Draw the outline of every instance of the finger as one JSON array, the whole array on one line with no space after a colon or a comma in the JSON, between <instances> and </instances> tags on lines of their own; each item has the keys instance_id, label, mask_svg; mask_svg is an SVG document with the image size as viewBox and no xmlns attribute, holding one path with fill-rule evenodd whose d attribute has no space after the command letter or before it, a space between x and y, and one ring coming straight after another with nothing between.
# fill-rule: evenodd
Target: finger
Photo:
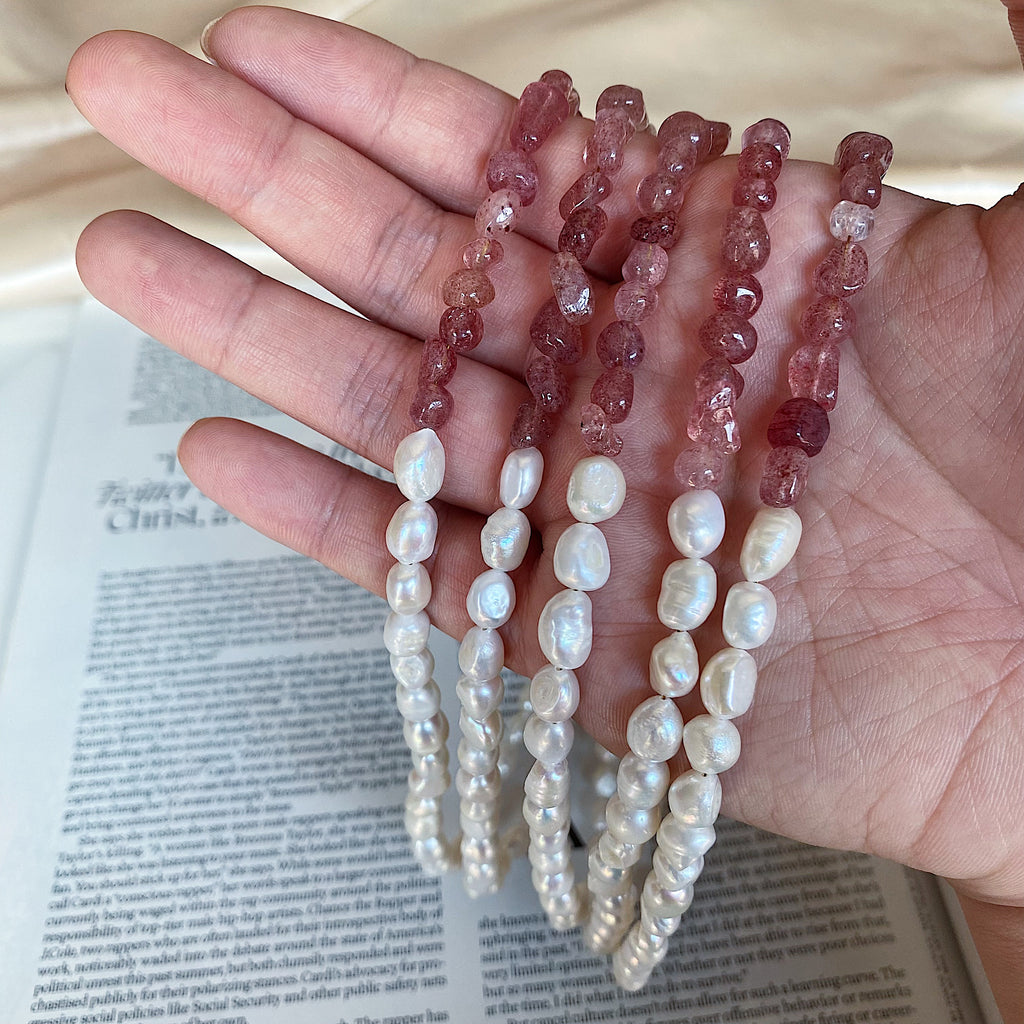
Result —
<instances>
[{"instance_id":1,"label":"finger","mask_svg":"<svg viewBox=\"0 0 1024 1024\"><path fill-rule=\"evenodd\" d=\"M1012 35L1021 56L1022 62L1024 62L1024 2L1020 0L1003 0L1004 5L1007 9L1009 23Z\"/></svg>"}]
</instances>

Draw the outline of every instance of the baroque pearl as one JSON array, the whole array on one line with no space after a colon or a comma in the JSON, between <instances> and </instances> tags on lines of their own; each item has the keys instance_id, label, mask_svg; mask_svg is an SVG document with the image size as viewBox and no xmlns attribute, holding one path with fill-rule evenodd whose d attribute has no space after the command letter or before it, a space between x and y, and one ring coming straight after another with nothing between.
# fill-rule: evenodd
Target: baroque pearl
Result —
<instances>
[{"instance_id":1,"label":"baroque pearl","mask_svg":"<svg viewBox=\"0 0 1024 1024\"><path fill-rule=\"evenodd\" d=\"M467 611L475 624L483 628L496 628L507 622L515 607L516 600L515 589L509 576L503 570L489 569L478 575L471 585L466 600Z\"/></svg>"},{"instance_id":2,"label":"baroque pearl","mask_svg":"<svg viewBox=\"0 0 1024 1024\"><path fill-rule=\"evenodd\" d=\"M500 676L484 681L476 681L463 676L456 683L456 693L461 705L470 717L480 721L500 709L504 696L504 685Z\"/></svg>"},{"instance_id":3,"label":"baroque pearl","mask_svg":"<svg viewBox=\"0 0 1024 1024\"><path fill-rule=\"evenodd\" d=\"M653 696L640 703L632 713L627 725L627 741L630 748L638 757L653 761L666 761L677 752L682 741L683 723L681 713L673 701L662 696Z\"/></svg>"},{"instance_id":4,"label":"baroque pearl","mask_svg":"<svg viewBox=\"0 0 1024 1024\"><path fill-rule=\"evenodd\" d=\"M649 678L652 688L656 692L668 697L678 697L689 693L697 682L699 669L698 656L692 639L686 631L676 631L653 646L649 666Z\"/></svg>"},{"instance_id":5,"label":"baroque pearl","mask_svg":"<svg viewBox=\"0 0 1024 1024\"><path fill-rule=\"evenodd\" d=\"M445 453L442 443L433 429L427 427L407 435L399 444L396 450L393 465L397 484L403 495L411 501L422 502L428 501L438 493L442 486L445 469Z\"/></svg>"},{"instance_id":6,"label":"baroque pearl","mask_svg":"<svg viewBox=\"0 0 1024 1024\"><path fill-rule=\"evenodd\" d=\"M524 729L524 745L537 761L545 765L553 765L565 760L571 751L574 738L574 728L571 720L559 722L548 722L533 714L528 721Z\"/></svg>"},{"instance_id":7,"label":"baroque pearl","mask_svg":"<svg viewBox=\"0 0 1024 1024\"><path fill-rule=\"evenodd\" d=\"M499 489L499 498L503 505L510 508L521 509L529 505L535 498L542 481L544 464L543 456L540 450L534 447L527 447L511 451L504 461L500 476Z\"/></svg>"},{"instance_id":8,"label":"baroque pearl","mask_svg":"<svg viewBox=\"0 0 1024 1024\"><path fill-rule=\"evenodd\" d=\"M660 621L669 628L676 630L691 630L704 622L714 607L717 594L717 578L714 568L703 559L685 558L671 563L664 572L658 603L658 613Z\"/></svg>"},{"instance_id":9,"label":"baroque pearl","mask_svg":"<svg viewBox=\"0 0 1024 1024\"><path fill-rule=\"evenodd\" d=\"M681 857L675 859L660 846L655 851L652 860L653 871L663 887L670 889L677 889L692 884L700 875L704 866L704 858L700 857L680 863Z\"/></svg>"},{"instance_id":10,"label":"baroque pearl","mask_svg":"<svg viewBox=\"0 0 1024 1024\"><path fill-rule=\"evenodd\" d=\"M427 502L410 500L402 504L393 514L386 531L386 542L389 551L396 560L408 564L425 561L433 552L437 531L437 517L432 507Z\"/></svg>"},{"instance_id":11,"label":"baroque pearl","mask_svg":"<svg viewBox=\"0 0 1024 1024\"><path fill-rule=\"evenodd\" d=\"M615 838L625 843L634 844L642 844L654 836L660 823L660 808L656 806L652 808L628 808L616 795L609 799L606 810L606 821L608 832Z\"/></svg>"},{"instance_id":12,"label":"baroque pearl","mask_svg":"<svg viewBox=\"0 0 1024 1024\"><path fill-rule=\"evenodd\" d=\"M720 498L714 491L697 489L687 491L679 495L671 505L668 514L668 529L674 544L682 555L695 559L702 559L716 549L722 541L725 531L725 512Z\"/></svg>"},{"instance_id":13,"label":"baroque pearl","mask_svg":"<svg viewBox=\"0 0 1024 1024\"><path fill-rule=\"evenodd\" d=\"M731 646L747 650L761 646L769 639L774 628L777 614L777 606L773 593L761 584L747 581L734 584L727 594L723 611L722 631L726 640Z\"/></svg>"},{"instance_id":14,"label":"baroque pearl","mask_svg":"<svg viewBox=\"0 0 1024 1024\"><path fill-rule=\"evenodd\" d=\"M610 575L610 555L606 540L601 530L595 525L585 522L577 522L562 532L556 544L553 560L553 567L556 578L567 588L584 591L594 591L604 586Z\"/></svg>"},{"instance_id":15,"label":"baroque pearl","mask_svg":"<svg viewBox=\"0 0 1024 1024\"><path fill-rule=\"evenodd\" d=\"M669 804L672 814L680 824L689 827L705 827L713 825L719 814L722 797L722 787L717 775L703 773L692 769L679 775L673 782L669 790Z\"/></svg>"},{"instance_id":16,"label":"baroque pearl","mask_svg":"<svg viewBox=\"0 0 1024 1024\"><path fill-rule=\"evenodd\" d=\"M383 633L385 647L390 654L401 657L417 654L426 648L429 636L430 619L424 611L408 615L392 612L386 618Z\"/></svg>"},{"instance_id":17,"label":"baroque pearl","mask_svg":"<svg viewBox=\"0 0 1024 1024\"><path fill-rule=\"evenodd\" d=\"M416 688L424 685L432 677L435 663L434 658L428 647L409 655L390 655L390 667L396 680L411 688Z\"/></svg>"},{"instance_id":18,"label":"baroque pearl","mask_svg":"<svg viewBox=\"0 0 1024 1024\"><path fill-rule=\"evenodd\" d=\"M598 523L613 517L620 509L625 499L626 487L625 479L619 466L610 458L598 455L587 457L578 461L571 472L566 499L569 510L580 523Z\"/></svg>"},{"instance_id":19,"label":"baroque pearl","mask_svg":"<svg viewBox=\"0 0 1024 1024\"><path fill-rule=\"evenodd\" d=\"M706 662L700 681L700 692L705 707L710 714L721 718L733 718L747 712L753 700L757 677L756 662L746 650L729 647L719 651Z\"/></svg>"},{"instance_id":20,"label":"baroque pearl","mask_svg":"<svg viewBox=\"0 0 1024 1024\"><path fill-rule=\"evenodd\" d=\"M467 631L459 648L458 659L460 669L464 675L475 680L485 680L497 676L501 671L504 664L504 650L503 641L499 633L493 629L474 626Z\"/></svg>"},{"instance_id":21,"label":"baroque pearl","mask_svg":"<svg viewBox=\"0 0 1024 1024\"><path fill-rule=\"evenodd\" d=\"M796 552L802 533L802 523L798 514L791 508L762 507L756 514L745 536L740 557L740 566L747 580L753 582L762 582L775 576L786 567Z\"/></svg>"},{"instance_id":22,"label":"baroque pearl","mask_svg":"<svg viewBox=\"0 0 1024 1024\"><path fill-rule=\"evenodd\" d=\"M538 624L538 638L542 651L550 663L558 667L574 669L584 664L591 650L593 636L592 617L592 605L589 597L585 592L566 589L557 594L548 601L541 613Z\"/></svg>"},{"instance_id":23,"label":"baroque pearl","mask_svg":"<svg viewBox=\"0 0 1024 1024\"><path fill-rule=\"evenodd\" d=\"M408 721L421 722L431 718L440 710L440 691L436 683L432 679L423 687L410 690L400 684L396 686L396 703L403 718Z\"/></svg>"},{"instance_id":24,"label":"baroque pearl","mask_svg":"<svg viewBox=\"0 0 1024 1024\"><path fill-rule=\"evenodd\" d=\"M546 721L555 722L568 720L575 712L578 706L580 695L579 684L575 673L565 668L557 668L553 665L546 665L535 674L530 684L530 701L535 715Z\"/></svg>"},{"instance_id":25,"label":"baroque pearl","mask_svg":"<svg viewBox=\"0 0 1024 1024\"><path fill-rule=\"evenodd\" d=\"M668 788L669 778L669 769L663 761L648 759L629 751L621 760L617 773L617 795L626 807L652 807L660 803Z\"/></svg>"},{"instance_id":26,"label":"baroque pearl","mask_svg":"<svg viewBox=\"0 0 1024 1024\"><path fill-rule=\"evenodd\" d=\"M438 752L446 747L448 735L448 723L446 715L436 714L418 722L405 721L403 727L404 740L413 756Z\"/></svg>"},{"instance_id":27,"label":"baroque pearl","mask_svg":"<svg viewBox=\"0 0 1024 1024\"><path fill-rule=\"evenodd\" d=\"M535 803L542 806L552 806L567 801L569 796L570 772L567 760L545 765L537 760L524 780L524 793Z\"/></svg>"},{"instance_id":28,"label":"baroque pearl","mask_svg":"<svg viewBox=\"0 0 1024 1024\"><path fill-rule=\"evenodd\" d=\"M412 614L423 610L429 602L431 595L431 583L429 575L422 564L396 562L389 571L386 581L386 596L391 610L405 614Z\"/></svg>"},{"instance_id":29,"label":"baroque pearl","mask_svg":"<svg viewBox=\"0 0 1024 1024\"><path fill-rule=\"evenodd\" d=\"M520 509L509 507L501 507L491 514L480 533L481 552L484 561L490 568L511 571L520 565L526 553L530 541L531 531L529 520Z\"/></svg>"},{"instance_id":30,"label":"baroque pearl","mask_svg":"<svg viewBox=\"0 0 1024 1024\"><path fill-rule=\"evenodd\" d=\"M705 773L718 773L726 771L737 762L740 752L740 734L731 720L716 718L710 715L699 715L687 722L683 730L683 746L688 760L694 770Z\"/></svg>"}]
</instances>

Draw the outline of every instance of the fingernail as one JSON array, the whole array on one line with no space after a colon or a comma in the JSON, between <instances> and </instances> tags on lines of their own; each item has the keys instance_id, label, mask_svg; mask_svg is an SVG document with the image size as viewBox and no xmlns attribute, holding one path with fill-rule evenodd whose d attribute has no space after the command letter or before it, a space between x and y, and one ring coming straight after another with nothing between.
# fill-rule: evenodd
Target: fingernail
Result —
<instances>
[{"instance_id":1,"label":"fingernail","mask_svg":"<svg viewBox=\"0 0 1024 1024\"><path fill-rule=\"evenodd\" d=\"M203 29L200 36L200 47L203 53L212 61L216 63L211 53L209 46L209 42L212 31L217 23L222 18L218 17L210 21Z\"/></svg>"}]
</instances>

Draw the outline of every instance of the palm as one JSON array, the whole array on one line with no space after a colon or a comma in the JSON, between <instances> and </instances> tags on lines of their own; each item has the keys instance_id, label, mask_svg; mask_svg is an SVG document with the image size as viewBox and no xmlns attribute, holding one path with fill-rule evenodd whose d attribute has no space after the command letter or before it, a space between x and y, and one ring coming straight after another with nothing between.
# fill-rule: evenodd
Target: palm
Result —
<instances>
[{"instance_id":1,"label":"palm","mask_svg":"<svg viewBox=\"0 0 1024 1024\"><path fill-rule=\"evenodd\" d=\"M998 898L1014 883L1000 857L1024 839L1014 811L1024 804L1019 718L1024 692L1019 660L1021 551L1021 409L1015 401L1024 358L1015 333L1021 310L1020 204L1008 200L989 214L949 209L898 193L886 195L869 249L876 273L857 303L861 329L844 354L842 393L829 448L815 463L801 510L806 533L798 559L776 585L782 623L763 653L758 704L742 723L745 755L729 780L726 812L811 842L869 849L952 876L977 878L977 891ZM437 323L439 283L473 229L464 217L479 197L481 168L511 110L508 98L442 69L413 66L381 42L282 12L249 10L219 27L217 58L260 90L145 37L107 36L82 48L68 76L73 97L103 132L168 176L222 207L382 326L364 323L257 277L218 252L136 214L108 218L91 227L79 248L83 278L98 296L176 348L385 465L405 431L419 343ZM621 749L626 716L644 691L649 646L664 633L653 613L661 571L672 556L663 525L689 385L700 358L691 331L707 308L731 167L724 161L704 171L692 189L659 312L645 330L649 351L625 433L631 499L608 530L617 570L596 601L596 636L579 719L601 741ZM455 387L457 410L444 438L450 454L432 611L438 623L457 635L468 625L461 597L480 567L475 534L494 502L497 469L507 444L504 428L521 398L528 320L547 292L545 266L557 231L556 199L576 175L585 126L569 124L542 154L546 197L531 208L524 239L513 239L478 361L463 360ZM205 491L255 525L373 589L381 590L388 563L380 537L398 498L393 491L245 425L217 421L195 427L182 447L182 460ZM774 255L762 278L767 298L757 320L764 347L744 369L749 388L740 408L746 441L727 500L733 524L719 564L725 578L734 572L737 538L753 509L766 419L782 394L792 326L808 295L808 270L825 242L822 224L835 195L835 176L826 168L792 162L780 182L780 202L770 216ZM522 601L505 641L514 666L528 672L540 662L532 624L555 587L546 555L567 519L561 484L582 448L569 423L550 444L548 484L530 513L543 539L516 577ZM608 205L613 221L590 269L611 283L624 254L628 188ZM988 770L993 748L1014 772ZM604 288L596 323L607 318L611 284ZM964 858L963 827L979 835ZM643 164L641 141L624 176ZM597 371L581 367L578 393ZM382 82L403 86L377 97Z\"/></svg>"}]
</instances>

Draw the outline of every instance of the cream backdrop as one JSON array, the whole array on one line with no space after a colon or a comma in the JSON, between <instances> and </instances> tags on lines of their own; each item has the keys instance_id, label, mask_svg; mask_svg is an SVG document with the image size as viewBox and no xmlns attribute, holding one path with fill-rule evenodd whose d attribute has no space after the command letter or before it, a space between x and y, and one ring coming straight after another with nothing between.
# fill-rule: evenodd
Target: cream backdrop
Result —
<instances>
[{"instance_id":1,"label":"cream backdrop","mask_svg":"<svg viewBox=\"0 0 1024 1024\"><path fill-rule=\"evenodd\" d=\"M417 53L488 79L514 93L546 67L563 66L577 82L587 110L602 87L622 80L644 89L654 121L683 106L740 127L764 115L778 116L793 128L795 157L829 159L838 138L857 127L881 131L893 138L898 156L887 182L941 197L990 203L1024 178L1024 79L999 0L645 0L300 0L293 6L378 33ZM92 216L126 204L152 213L219 244L270 273L289 275L280 260L235 225L130 160L92 132L68 100L62 87L65 64L79 42L105 28L133 28L161 36L197 53L201 28L234 4L199 0L0 0L0 307L66 300L82 293L72 264L75 238Z\"/></svg>"}]
</instances>

